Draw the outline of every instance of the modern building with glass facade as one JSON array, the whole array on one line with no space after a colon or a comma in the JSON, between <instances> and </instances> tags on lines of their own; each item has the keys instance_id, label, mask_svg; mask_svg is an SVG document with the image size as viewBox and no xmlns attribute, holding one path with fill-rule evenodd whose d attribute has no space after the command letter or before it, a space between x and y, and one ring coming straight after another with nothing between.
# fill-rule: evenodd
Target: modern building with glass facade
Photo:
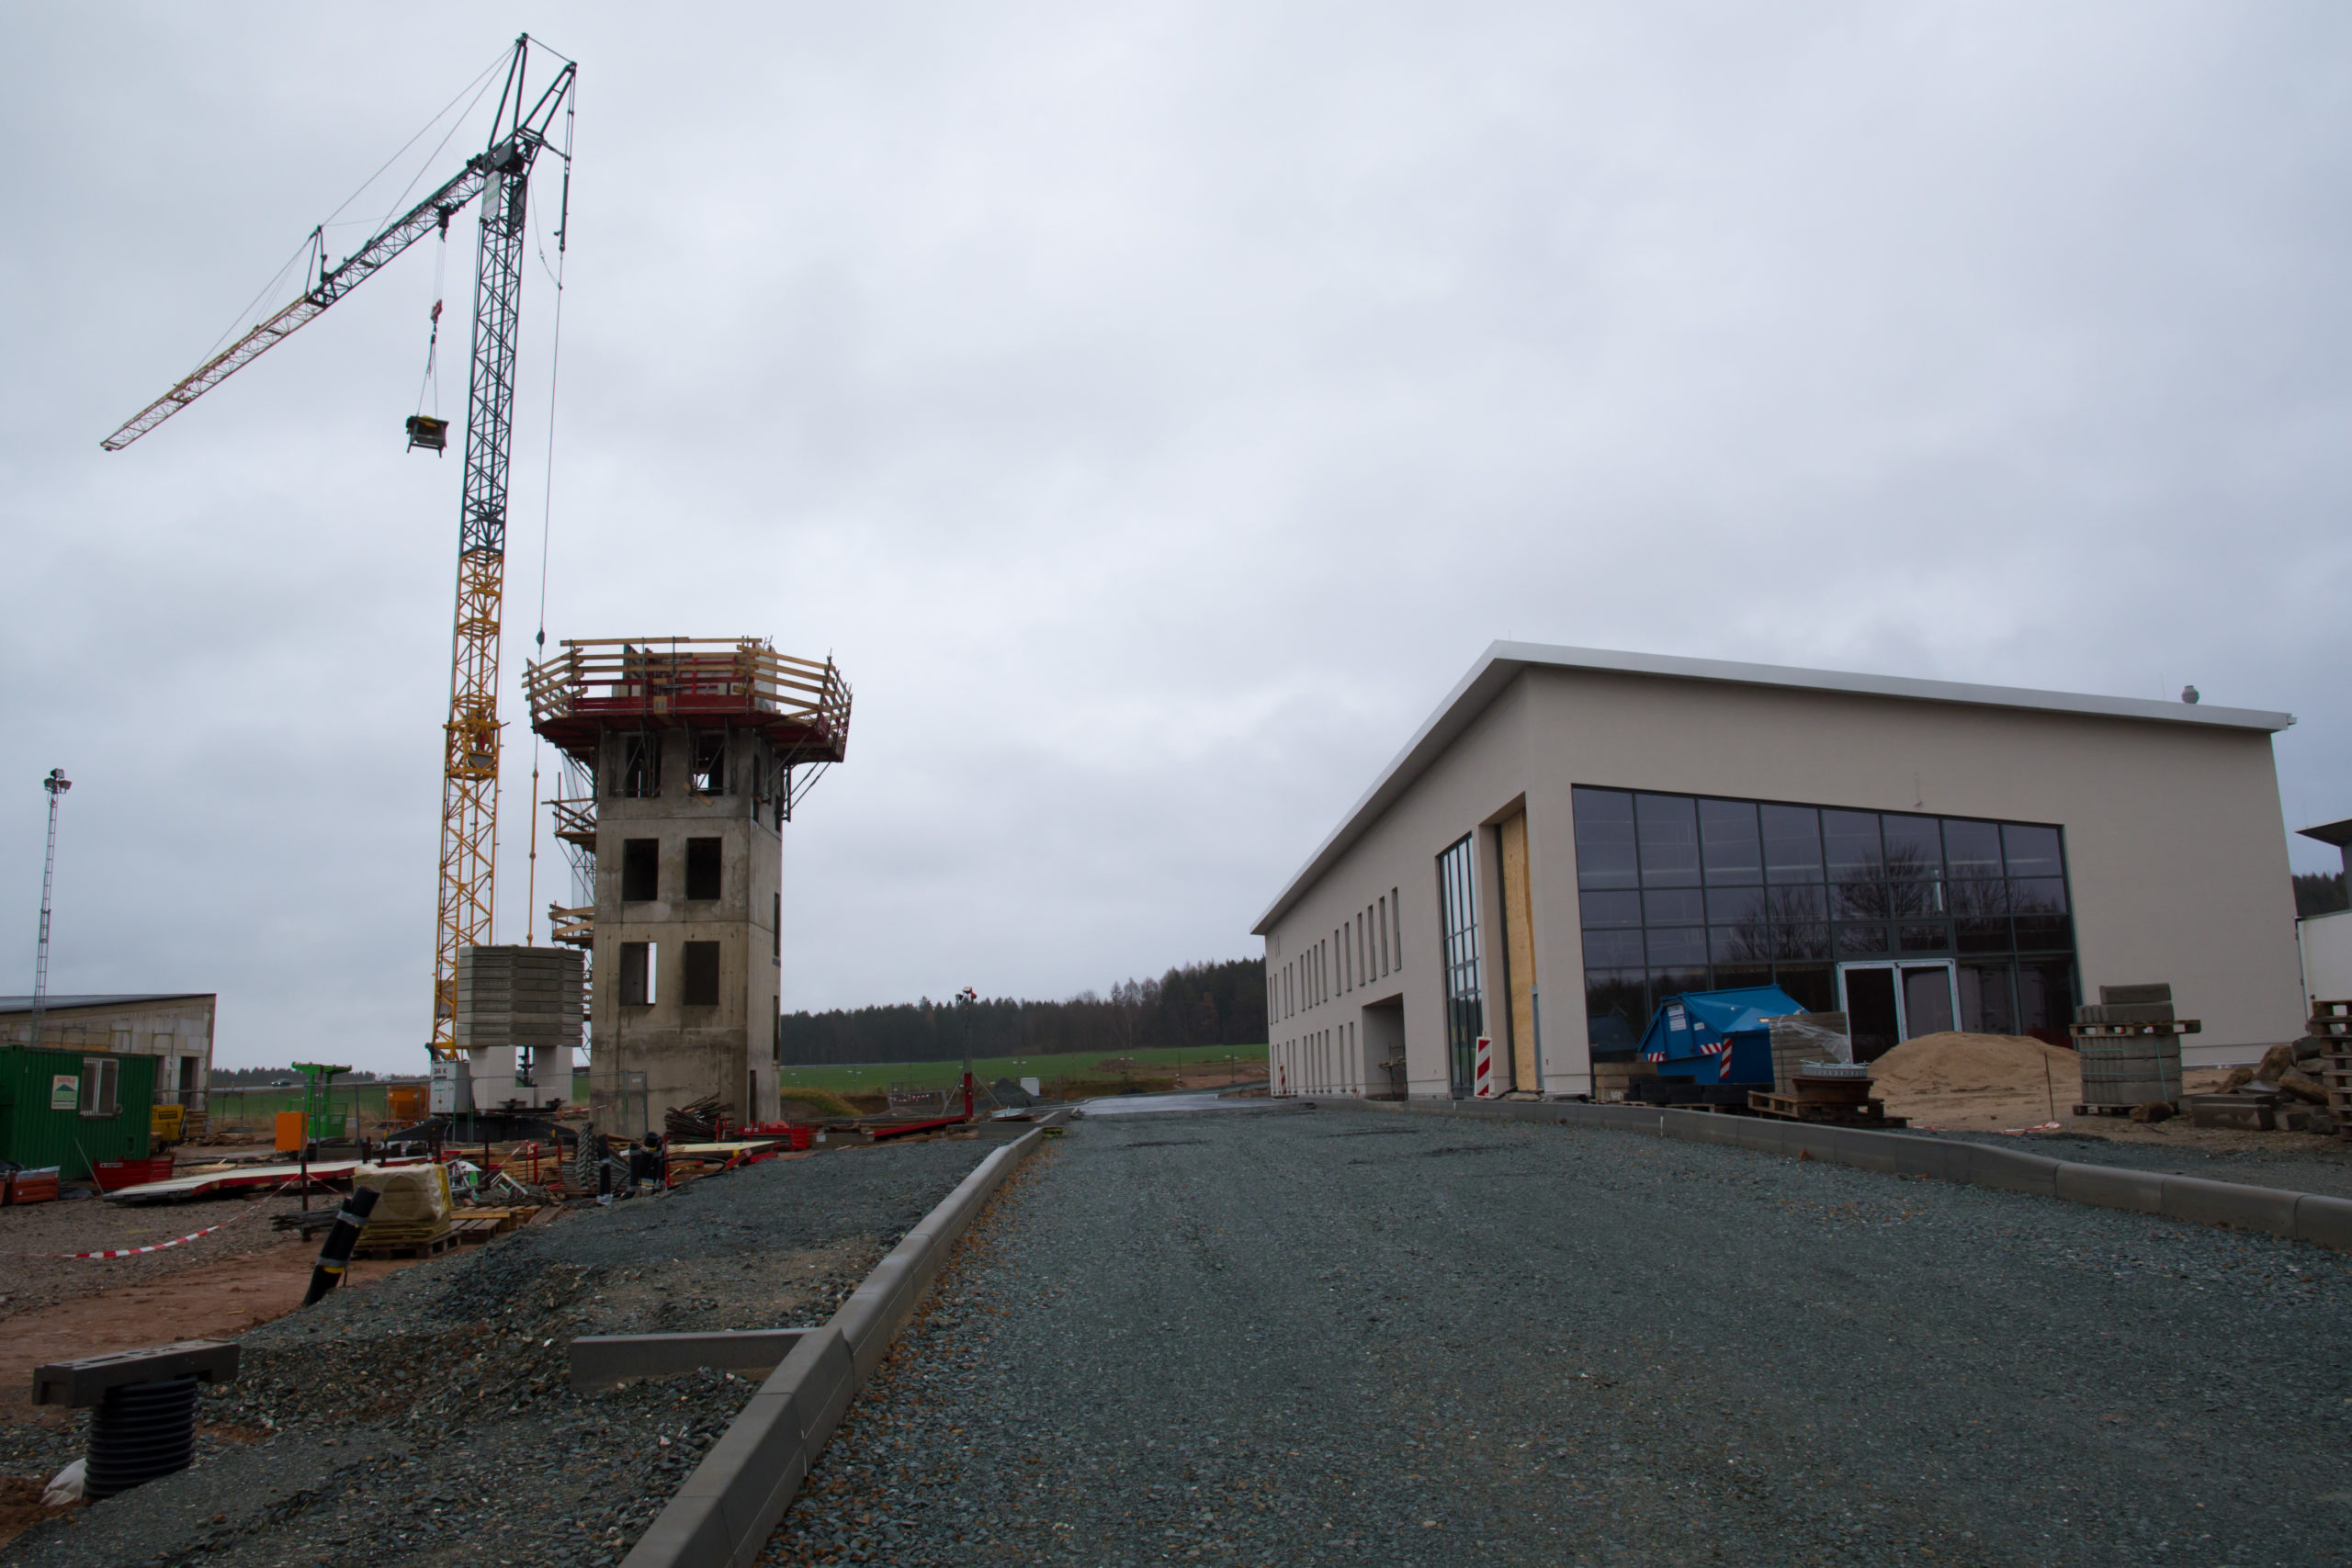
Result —
<instances>
[{"instance_id":1,"label":"modern building with glass facade","mask_svg":"<svg viewBox=\"0 0 2352 1568\"><path fill-rule=\"evenodd\" d=\"M1859 1055L1945 1029L2032 1034L2062 1044L2076 1002L2101 985L2168 981L2183 1015L2204 1021L2193 1055L2234 1061L2301 1032L2303 1006L2291 883L2270 737L2293 722L2284 714L1518 644L1495 644L1284 889L1254 930L1265 939L1276 1093L1445 1096L1473 1093L1483 1039L1494 1091L1589 1092L1594 1062L1628 1059L1660 998L1689 991L1776 984L1809 1009L1848 1011Z\"/></svg>"}]
</instances>

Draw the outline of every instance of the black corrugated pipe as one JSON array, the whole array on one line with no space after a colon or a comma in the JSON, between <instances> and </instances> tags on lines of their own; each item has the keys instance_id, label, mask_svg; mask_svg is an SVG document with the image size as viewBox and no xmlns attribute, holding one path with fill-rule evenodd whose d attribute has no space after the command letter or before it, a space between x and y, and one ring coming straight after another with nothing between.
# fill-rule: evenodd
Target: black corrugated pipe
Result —
<instances>
[{"instance_id":1,"label":"black corrugated pipe","mask_svg":"<svg viewBox=\"0 0 2352 1568\"><path fill-rule=\"evenodd\" d=\"M355 1185L337 1214L315 1265L303 1306L316 1304L342 1280L357 1238L379 1196L376 1190Z\"/></svg>"}]
</instances>

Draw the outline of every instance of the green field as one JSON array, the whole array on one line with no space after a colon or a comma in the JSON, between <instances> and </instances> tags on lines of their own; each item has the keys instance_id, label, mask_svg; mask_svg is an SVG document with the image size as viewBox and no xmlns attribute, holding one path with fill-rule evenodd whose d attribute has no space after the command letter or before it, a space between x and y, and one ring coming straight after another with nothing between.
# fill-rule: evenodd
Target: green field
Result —
<instances>
[{"instance_id":1,"label":"green field","mask_svg":"<svg viewBox=\"0 0 2352 1568\"><path fill-rule=\"evenodd\" d=\"M1148 1048L1127 1053L1077 1053L974 1059L973 1071L984 1085L1002 1078L1101 1077L1100 1065L1104 1060L1128 1058L1159 1076L1171 1075L1180 1058L1188 1071L1205 1066L1220 1069L1230 1060L1240 1082L1263 1077L1268 1047L1261 1044L1207 1048ZM950 1088L958 1082L963 1065L958 1060L944 1061L786 1067L780 1069L780 1086L820 1089L842 1094L881 1093L896 1083L923 1088Z\"/></svg>"}]
</instances>

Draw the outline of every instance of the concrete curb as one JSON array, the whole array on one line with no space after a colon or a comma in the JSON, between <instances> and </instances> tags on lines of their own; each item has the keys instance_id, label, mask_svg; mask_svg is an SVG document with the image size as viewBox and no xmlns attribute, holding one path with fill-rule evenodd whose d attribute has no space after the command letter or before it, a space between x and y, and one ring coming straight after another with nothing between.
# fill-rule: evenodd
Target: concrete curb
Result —
<instances>
[{"instance_id":1,"label":"concrete curb","mask_svg":"<svg viewBox=\"0 0 2352 1568\"><path fill-rule=\"evenodd\" d=\"M861 1387L939 1271L950 1247L1014 1168L1043 1143L1042 1125L993 1151L883 1259L822 1327L804 1333L621 1562L626 1568L751 1568L803 1480Z\"/></svg>"},{"instance_id":2,"label":"concrete curb","mask_svg":"<svg viewBox=\"0 0 2352 1568\"><path fill-rule=\"evenodd\" d=\"M1317 1104L1396 1113L1455 1116L1620 1130L1833 1162L1885 1174L1917 1176L2278 1235L2352 1253L2352 1200L2128 1168L2058 1161L2025 1151L1913 1134L1642 1107L1521 1101L1391 1100L1331 1100Z\"/></svg>"}]
</instances>

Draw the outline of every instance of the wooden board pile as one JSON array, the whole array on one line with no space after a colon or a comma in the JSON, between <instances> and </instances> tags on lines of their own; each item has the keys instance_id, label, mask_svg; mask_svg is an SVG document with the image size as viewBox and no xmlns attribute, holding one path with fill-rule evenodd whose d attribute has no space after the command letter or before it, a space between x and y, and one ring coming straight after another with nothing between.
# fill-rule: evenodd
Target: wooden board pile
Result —
<instances>
[{"instance_id":1,"label":"wooden board pile","mask_svg":"<svg viewBox=\"0 0 2352 1568\"><path fill-rule=\"evenodd\" d=\"M714 1094L665 1112L665 1131L671 1142L705 1143L717 1141L721 1119L731 1110L731 1105Z\"/></svg>"}]
</instances>

